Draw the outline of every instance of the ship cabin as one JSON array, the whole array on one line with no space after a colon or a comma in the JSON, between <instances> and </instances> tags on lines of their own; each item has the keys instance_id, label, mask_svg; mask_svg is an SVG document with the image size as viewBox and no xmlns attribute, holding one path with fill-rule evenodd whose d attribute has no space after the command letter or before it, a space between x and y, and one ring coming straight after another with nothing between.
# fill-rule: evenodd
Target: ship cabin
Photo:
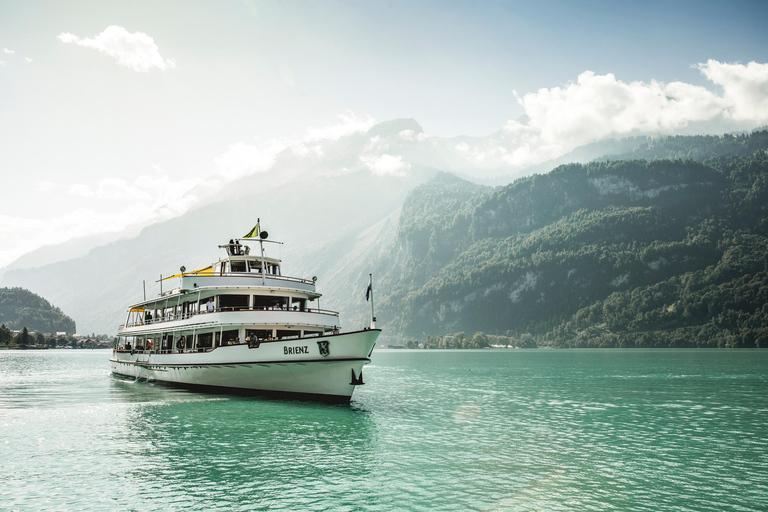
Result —
<instances>
[{"instance_id":1,"label":"ship cabin","mask_svg":"<svg viewBox=\"0 0 768 512\"><path fill-rule=\"evenodd\" d=\"M213 266L212 271L214 275L220 275L250 273L254 273L278 276L280 275L280 260L264 256L263 253L256 252L252 254L250 245L242 244L238 241L218 247L225 252L225 256L221 258Z\"/></svg>"},{"instance_id":2,"label":"ship cabin","mask_svg":"<svg viewBox=\"0 0 768 512\"><path fill-rule=\"evenodd\" d=\"M315 277L311 280L285 276L281 272L279 259L264 256L261 250L253 251L249 246L234 242L219 247L225 254L210 266L188 272L182 266L181 273L161 279L161 283L179 279L179 286L161 294L130 306L125 324L118 327L118 350L159 350L163 352L180 352L210 350L218 346L243 343L256 344L267 341L315 336L339 332L339 312L319 309L320 294L316 292Z\"/></svg>"}]
</instances>

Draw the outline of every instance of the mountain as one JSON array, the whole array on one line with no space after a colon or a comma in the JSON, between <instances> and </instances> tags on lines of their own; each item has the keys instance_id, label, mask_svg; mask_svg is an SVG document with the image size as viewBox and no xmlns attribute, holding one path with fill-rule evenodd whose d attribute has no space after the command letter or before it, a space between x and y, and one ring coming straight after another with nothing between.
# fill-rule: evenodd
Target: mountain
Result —
<instances>
[{"instance_id":1,"label":"mountain","mask_svg":"<svg viewBox=\"0 0 768 512\"><path fill-rule=\"evenodd\" d=\"M22 288L0 288L0 323L13 330L20 330L25 327L30 330L46 333L64 332L74 335L76 328L75 322L58 308L53 306L43 298Z\"/></svg>"},{"instance_id":2,"label":"mountain","mask_svg":"<svg viewBox=\"0 0 768 512\"><path fill-rule=\"evenodd\" d=\"M768 216L768 164L766 131L747 137L673 138L655 142L653 152L684 151L707 163L690 160L623 160L561 166L550 173L522 179L490 192L476 189L476 185L441 176L413 190L405 203L420 206L402 211L395 240L376 268L386 278L379 292L377 319L389 331L405 336L441 335L461 331L500 334L519 339L523 335L535 336L538 344L555 346L688 345L768 346Z\"/></svg>"},{"instance_id":3,"label":"mountain","mask_svg":"<svg viewBox=\"0 0 768 512\"><path fill-rule=\"evenodd\" d=\"M61 261L67 260L79 257L87 254L89 250L95 247L106 244L121 238L130 236L133 231L129 229L124 232L116 233L106 233L85 237L76 238L62 243L43 246L33 250L25 254L0 270L0 280L7 271L22 268L31 268L38 267ZM138 231L132 234L137 234Z\"/></svg>"},{"instance_id":4,"label":"mountain","mask_svg":"<svg viewBox=\"0 0 768 512\"><path fill-rule=\"evenodd\" d=\"M363 170L378 176L412 177L419 182L431 172L418 176L425 169L448 171L469 180L494 185L504 184L520 176L547 172L560 164L574 162L587 162L604 155L630 151L645 142L646 137L639 137L601 141L581 147L559 158L523 169L511 166L501 158L505 155L511 142L503 130L485 137L458 137L450 138L428 137L414 119L397 119L375 125L366 132L353 133L336 139L310 140L289 147L277 154L271 172L253 174L222 186L226 180L222 176L187 192L190 202L197 202L197 208L240 200L258 190L267 192L290 183L303 183L319 177L345 176ZM119 232L99 234L35 249L0 270L0 281L6 271L39 267L84 256L90 250L120 239L134 238L147 223L131 225ZM167 218L168 210L162 207L158 209L158 217Z\"/></svg>"},{"instance_id":5,"label":"mountain","mask_svg":"<svg viewBox=\"0 0 768 512\"><path fill-rule=\"evenodd\" d=\"M285 244L268 248L284 260L284 271L291 275L308 276L317 275L322 292L326 285L341 290L351 287L352 274L339 267L339 263L361 253L360 235L364 237L366 247L395 218L408 192L417 185L426 181L438 172L430 163L443 161L438 147L433 158L418 139L422 129L414 122L406 120L376 126L368 133L356 134L336 140L319 141L309 148L292 147L281 153L270 171L245 177L225 187L205 205L174 219L144 228L139 235L93 248L86 255L33 268L16 268L5 272L2 283L7 286L23 286L52 299L73 314L84 331L112 334L123 321L127 305L142 299L145 286L149 295L159 292L158 276L176 273L180 267L198 268L219 258L216 246L248 232L259 218L272 239ZM171 281L163 286L176 286Z\"/></svg>"},{"instance_id":6,"label":"mountain","mask_svg":"<svg viewBox=\"0 0 768 512\"><path fill-rule=\"evenodd\" d=\"M722 136L710 135L676 136L639 137L632 138L633 144L622 151L605 151L601 160L654 159L671 159L703 161L712 158L732 156L748 156L768 146L768 130L758 130L748 134L726 134Z\"/></svg>"},{"instance_id":7,"label":"mountain","mask_svg":"<svg viewBox=\"0 0 768 512\"><path fill-rule=\"evenodd\" d=\"M115 333L128 304L159 291L158 278L185 268L203 267L218 257L215 246L247 232L260 216L263 228L284 245L270 247L283 261L286 274L317 278L324 306L340 310L345 329L367 325L369 310L363 296L369 273L373 273L378 321L390 335L442 334L458 330L517 335L529 333L542 343L569 343L588 327L576 321L618 292L646 290L684 274L714 268L728 249L718 237L715 253L697 244L706 238L709 224L717 225L726 240L742 240L741 234L760 237L758 201L747 209L747 198L761 198L765 131L745 136L704 138L638 137L597 143L575 150L571 157L580 161L596 155L668 155L695 154L697 161L606 161L563 165L548 173L518 179L496 189L461 178L481 176L455 146L462 142L428 138L416 121L407 119L378 124L365 133L299 144L279 153L272 168L228 184L199 207L175 219L150 226L133 236L95 247L77 257L25 269L21 260L1 278L4 286L22 286L49 298L70 312L84 331Z\"/></svg>"}]
</instances>

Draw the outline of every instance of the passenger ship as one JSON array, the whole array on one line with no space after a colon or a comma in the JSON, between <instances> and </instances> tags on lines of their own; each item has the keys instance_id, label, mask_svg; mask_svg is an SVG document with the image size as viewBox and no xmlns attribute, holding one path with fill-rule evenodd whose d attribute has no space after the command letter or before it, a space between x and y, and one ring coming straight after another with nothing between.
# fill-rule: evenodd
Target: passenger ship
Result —
<instances>
[{"instance_id":1,"label":"passenger ship","mask_svg":"<svg viewBox=\"0 0 768 512\"><path fill-rule=\"evenodd\" d=\"M258 233L255 238L237 239L219 247L223 254L218 261L204 268L188 272L182 266L181 273L161 280L160 296L131 305L124 325L120 326L110 362L113 375L213 390L286 395L334 401L349 401L356 386L363 384L362 367L368 363L380 330L375 328L375 318L371 315L371 327L351 332L340 332L339 313L318 308L321 294L316 292L316 277L311 280L281 275L281 259L265 256L264 245L268 242L266 232ZM179 286L163 294L162 282L179 279Z\"/></svg>"}]
</instances>

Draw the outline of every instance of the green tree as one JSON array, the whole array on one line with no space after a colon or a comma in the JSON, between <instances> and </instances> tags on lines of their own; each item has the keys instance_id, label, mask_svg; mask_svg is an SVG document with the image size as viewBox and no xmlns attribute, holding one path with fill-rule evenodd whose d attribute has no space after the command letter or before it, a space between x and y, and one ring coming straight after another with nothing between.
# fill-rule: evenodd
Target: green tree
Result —
<instances>
[{"instance_id":1,"label":"green tree","mask_svg":"<svg viewBox=\"0 0 768 512\"><path fill-rule=\"evenodd\" d=\"M488 348L489 344L488 338L486 334L482 332L478 332L474 334L472 339L471 346L473 348Z\"/></svg>"},{"instance_id":2,"label":"green tree","mask_svg":"<svg viewBox=\"0 0 768 512\"><path fill-rule=\"evenodd\" d=\"M3 324L0 327L0 344L8 345L12 342L13 336L12 331Z\"/></svg>"},{"instance_id":3,"label":"green tree","mask_svg":"<svg viewBox=\"0 0 768 512\"><path fill-rule=\"evenodd\" d=\"M17 343L18 345L22 346L26 346L29 344L30 340L30 336L27 327L24 327L17 337L18 338Z\"/></svg>"}]
</instances>

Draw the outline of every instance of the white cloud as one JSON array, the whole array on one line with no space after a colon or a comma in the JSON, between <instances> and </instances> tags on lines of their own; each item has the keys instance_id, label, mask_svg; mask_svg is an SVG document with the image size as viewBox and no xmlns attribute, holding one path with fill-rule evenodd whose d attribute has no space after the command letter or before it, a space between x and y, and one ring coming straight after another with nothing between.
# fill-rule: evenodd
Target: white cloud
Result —
<instances>
[{"instance_id":1,"label":"white cloud","mask_svg":"<svg viewBox=\"0 0 768 512\"><path fill-rule=\"evenodd\" d=\"M274 163L276 155L288 146L278 139L274 139L261 147L240 142L233 144L228 147L227 151L215 159L215 163L218 171L227 181L233 180L253 173L264 172L270 169Z\"/></svg>"},{"instance_id":2,"label":"white cloud","mask_svg":"<svg viewBox=\"0 0 768 512\"><path fill-rule=\"evenodd\" d=\"M62 33L56 38L65 43L71 43L94 49L117 60L118 65L140 72L147 72L153 69L165 70L175 68L175 62L171 59L162 57L152 37L142 32L129 33L126 29L120 26L113 25L108 27L101 33L93 38L82 38L70 33Z\"/></svg>"},{"instance_id":3,"label":"white cloud","mask_svg":"<svg viewBox=\"0 0 768 512\"><path fill-rule=\"evenodd\" d=\"M199 204L201 198L221 189L223 185L246 175L271 169L279 152L289 147L297 155L323 156L322 140L340 137L370 128L373 118L359 118L350 113L339 116L341 123L320 129L310 130L302 140L275 139L248 144L241 142L230 145L213 163L218 174L203 178L173 180L165 170L155 166L151 173L142 175L131 181L118 178L106 178L90 183L57 184L51 181L42 181L34 188L39 194L66 193L73 197L72 203L85 205L74 211L49 219L29 219L21 217L0 216L0 236L4 243L0 250L0 267L25 253L40 246L59 243L74 238L109 232L118 232L132 226L141 226L163 221L180 215ZM398 158L385 155L381 158L371 157L368 162L370 170L378 174L398 174L411 167ZM336 173L353 172L343 168Z\"/></svg>"},{"instance_id":4,"label":"white cloud","mask_svg":"<svg viewBox=\"0 0 768 512\"><path fill-rule=\"evenodd\" d=\"M350 111L338 115L339 123L320 128L309 128L302 139L274 139L264 142L257 141L252 144L240 142L229 146L226 152L216 158L216 166L219 173L229 181L249 174L266 171L272 168L277 154L286 149L290 149L298 157L314 157L319 158L324 156L323 141L334 140L357 133L367 131L376 122L371 116L359 117Z\"/></svg>"},{"instance_id":5,"label":"white cloud","mask_svg":"<svg viewBox=\"0 0 768 512\"><path fill-rule=\"evenodd\" d=\"M373 174L381 176L387 175L400 176L404 176L406 171L410 169L410 164L402 161L402 155L395 156L387 154L381 155L361 155L360 160Z\"/></svg>"},{"instance_id":6,"label":"white cloud","mask_svg":"<svg viewBox=\"0 0 768 512\"><path fill-rule=\"evenodd\" d=\"M76 196L87 198L93 197L95 195L92 189L86 185L82 184L76 184L69 186L68 191L69 194Z\"/></svg>"},{"instance_id":7,"label":"white cloud","mask_svg":"<svg viewBox=\"0 0 768 512\"><path fill-rule=\"evenodd\" d=\"M370 152L375 152L382 153L390 149L390 143L379 135L374 136L369 138L367 143L363 151L367 153Z\"/></svg>"},{"instance_id":8,"label":"white cloud","mask_svg":"<svg viewBox=\"0 0 768 512\"><path fill-rule=\"evenodd\" d=\"M313 156L318 157L322 157L324 153L322 146L319 144L314 144L309 141L296 144L291 147L292 152L298 156L302 157Z\"/></svg>"},{"instance_id":9,"label":"white cloud","mask_svg":"<svg viewBox=\"0 0 768 512\"><path fill-rule=\"evenodd\" d=\"M131 226L141 226L166 220L181 215L197 204L200 198L194 192L197 188L215 190L221 186L217 180L187 179L173 180L163 168L155 166L152 173L139 176L132 182L114 178L105 178L91 185L77 184L62 187L51 181L40 182L36 187L38 193L49 193L62 189L74 196L73 203L83 205L75 210L47 219L33 219L0 215L0 237L5 241L0 250L0 266L7 264L24 253L40 246L59 243L74 238L109 232L119 232ZM103 207L104 203L110 204L106 211Z\"/></svg>"},{"instance_id":10,"label":"white cloud","mask_svg":"<svg viewBox=\"0 0 768 512\"><path fill-rule=\"evenodd\" d=\"M30 63L34 60L28 57L24 57L26 62Z\"/></svg>"},{"instance_id":11,"label":"white cloud","mask_svg":"<svg viewBox=\"0 0 768 512\"><path fill-rule=\"evenodd\" d=\"M11 49L4 48L4 53L7 54L13 54L16 52L13 50L9 50Z\"/></svg>"},{"instance_id":12,"label":"white cloud","mask_svg":"<svg viewBox=\"0 0 768 512\"><path fill-rule=\"evenodd\" d=\"M348 111L344 114L337 115L341 122L337 124L318 129L314 128L310 128L307 132L305 140L331 139L336 140L354 133L367 131L375 124L375 120L368 115L363 118L358 118L352 111Z\"/></svg>"},{"instance_id":13,"label":"white cloud","mask_svg":"<svg viewBox=\"0 0 768 512\"><path fill-rule=\"evenodd\" d=\"M727 115L736 121L746 121L760 124L768 121L768 64L763 64L751 62L746 65L722 63L711 59L704 64L699 64L698 68L709 80L723 88L723 98L727 106Z\"/></svg>"},{"instance_id":14,"label":"white cloud","mask_svg":"<svg viewBox=\"0 0 768 512\"><path fill-rule=\"evenodd\" d=\"M559 157L579 146L605 138L644 134L672 134L693 129L700 132L726 131L753 128L768 122L768 64L728 64L710 60L697 66L706 78L723 89L722 96L704 87L681 82L623 82L612 74L598 75L591 71L581 72L576 81L560 87L544 88L517 98L525 110L527 121L508 121L500 135L489 137L471 147L460 144L455 148L476 165L487 168L504 167L522 168Z\"/></svg>"},{"instance_id":15,"label":"white cloud","mask_svg":"<svg viewBox=\"0 0 768 512\"><path fill-rule=\"evenodd\" d=\"M398 133L398 136L403 139L409 141L422 141L426 140L426 134L423 132L416 133L414 130L406 129L408 130L403 130Z\"/></svg>"}]
</instances>

